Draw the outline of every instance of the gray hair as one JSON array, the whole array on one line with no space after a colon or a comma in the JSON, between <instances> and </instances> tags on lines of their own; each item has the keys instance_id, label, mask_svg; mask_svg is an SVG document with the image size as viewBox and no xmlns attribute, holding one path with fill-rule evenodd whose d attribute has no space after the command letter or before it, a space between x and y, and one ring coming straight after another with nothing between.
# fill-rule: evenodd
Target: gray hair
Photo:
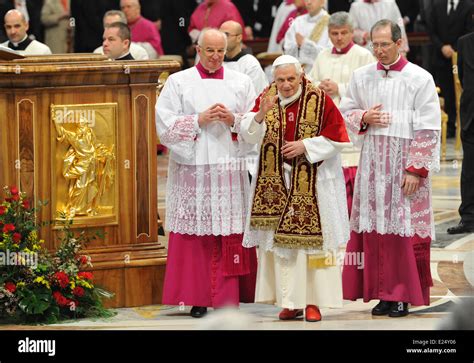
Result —
<instances>
[{"instance_id":1,"label":"gray hair","mask_svg":"<svg viewBox=\"0 0 474 363\"><path fill-rule=\"evenodd\" d=\"M303 69L301 64L299 63L286 63L288 64L283 64L276 66L272 67L272 72L271 70L272 78L274 78L275 74L275 72L277 69L293 65L295 68L298 77L299 76L303 74Z\"/></svg>"},{"instance_id":2,"label":"gray hair","mask_svg":"<svg viewBox=\"0 0 474 363\"><path fill-rule=\"evenodd\" d=\"M120 20L118 20L122 23L127 24L127 20L125 15L122 11L118 10L110 10L106 12L103 18L104 19L109 16L116 16L120 17Z\"/></svg>"},{"instance_id":3,"label":"gray hair","mask_svg":"<svg viewBox=\"0 0 474 363\"><path fill-rule=\"evenodd\" d=\"M352 32L353 28L354 30L354 23L352 17L348 12L341 11L339 12L333 13L330 17L328 25L328 28L335 27L339 27L348 26Z\"/></svg>"},{"instance_id":4,"label":"gray hair","mask_svg":"<svg viewBox=\"0 0 474 363\"><path fill-rule=\"evenodd\" d=\"M202 48L204 36L209 33L220 34L224 40L225 41L225 45L224 49L227 49L227 37L225 33L215 28L204 28L199 35L197 43Z\"/></svg>"},{"instance_id":5,"label":"gray hair","mask_svg":"<svg viewBox=\"0 0 474 363\"><path fill-rule=\"evenodd\" d=\"M370 33L371 40L372 38L373 31L377 29L389 26L391 29L391 37L393 42L395 42L402 38L401 30L400 26L392 21L387 19L383 19L378 21L372 26Z\"/></svg>"}]
</instances>

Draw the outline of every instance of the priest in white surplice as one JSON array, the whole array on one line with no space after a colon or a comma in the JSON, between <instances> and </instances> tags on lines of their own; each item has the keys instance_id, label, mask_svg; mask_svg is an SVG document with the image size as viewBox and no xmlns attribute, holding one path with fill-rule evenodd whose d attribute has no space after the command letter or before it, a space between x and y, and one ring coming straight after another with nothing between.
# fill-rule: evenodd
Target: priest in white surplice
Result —
<instances>
[{"instance_id":1,"label":"priest in white surplice","mask_svg":"<svg viewBox=\"0 0 474 363\"><path fill-rule=\"evenodd\" d=\"M381 300L372 310L372 315L407 316L409 303L416 305L430 305L429 289L432 284L430 269L430 243L435 236L431 192L430 175L439 169L439 139L441 124L439 99L432 76L422 68L409 62L399 54L402 43L400 26L388 20L383 20L376 23L371 31L372 46L378 62L360 68L354 72L348 90L339 107L348 125L354 132L363 134L363 145L356 179L351 218L351 238L347 246L347 254L364 254L364 269L344 265L343 276L344 298L350 300L361 298L366 302L375 299Z\"/></svg>"},{"instance_id":2,"label":"priest in white surplice","mask_svg":"<svg viewBox=\"0 0 474 363\"><path fill-rule=\"evenodd\" d=\"M400 26L402 33L402 41L401 52L404 56L409 50L408 41L402 17L398 6L394 0L364 0L362 1L353 2L349 11L354 21L355 33L354 39L356 43L369 49L370 43L370 29L376 22L382 19L388 19Z\"/></svg>"},{"instance_id":3,"label":"priest in white surplice","mask_svg":"<svg viewBox=\"0 0 474 363\"><path fill-rule=\"evenodd\" d=\"M310 71L319 52L326 48L332 47L328 34L327 27L329 20L329 14L323 8L324 0L306 0L305 2L308 14L302 15L295 18L292 24L286 33L283 43L284 53L293 56L299 60L306 72Z\"/></svg>"},{"instance_id":4,"label":"priest in white surplice","mask_svg":"<svg viewBox=\"0 0 474 363\"><path fill-rule=\"evenodd\" d=\"M330 95L335 104L339 105L341 97L345 96L350 79L352 75L353 71L365 65L376 62L372 52L358 45L353 43L353 20L347 12L337 12L331 15L328 26L329 37L334 47L322 50L318 55L309 76L313 83ZM349 212L349 216L351 211L353 191L356 172L359 161L360 147L355 145L350 148L345 148L342 152L342 163L344 168L344 172ZM354 138L349 131L349 137Z\"/></svg>"},{"instance_id":5,"label":"priest in white surplice","mask_svg":"<svg viewBox=\"0 0 474 363\"><path fill-rule=\"evenodd\" d=\"M305 307L305 321L321 321L320 307L342 307L342 286L340 266L337 266L336 255L330 254L349 239L347 208L339 151L350 144L343 118L329 96L305 79L301 65L297 59L287 54L277 58L274 63L274 81L267 92L259 97L252 111L243 118L241 125L241 135L244 140L259 145L260 152L257 177L252 179L251 203L244 239L244 247L260 246L255 302L275 303L283 309L278 317L283 320L294 319L302 315Z\"/></svg>"},{"instance_id":6,"label":"priest in white surplice","mask_svg":"<svg viewBox=\"0 0 474 363\"><path fill-rule=\"evenodd\" d=\"M249 180L245 162L246 153L253 146L246 143L238 136L242 114L250 110L256 97L251 79L246 75L222 67L226 46L226 35L215 29L206 29L200 33L197 50L201 60L195 67L170 75L156 103L156 124L160 141L170 149L166 206L166 228L170 231L167 262L163 294L163 304L186 306L193 306L190 316L201 317L205 315L208 307L238 306L239 301L250 302L254 300L256 264L256 251L242 248L242 238L248 206Z\"/></svg>"}]
</instances>

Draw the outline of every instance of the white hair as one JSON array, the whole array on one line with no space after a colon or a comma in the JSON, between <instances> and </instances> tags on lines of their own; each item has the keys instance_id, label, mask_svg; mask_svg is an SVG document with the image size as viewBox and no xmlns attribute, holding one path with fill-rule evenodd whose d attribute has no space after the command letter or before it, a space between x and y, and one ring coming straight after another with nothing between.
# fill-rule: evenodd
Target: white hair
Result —
<instances>
[{"instance_id":1,"label":"white hair","mask_svg":"<svg viewBox=\"0 0 474 363\"><path fill-rule=\"evenodd\" d=\"M330 17L328 25L328 28L335 27L337 27L348 26L351 31L354 29L354 23L352 17L349 13L341 11L339 12L333 13Z\"/></svg>"},{"instance_id":2,"label":"white hair","mask_svg":"<svg viewBox=\"0 0 474 363\"><path fill-rule=\"evenodd\" d=\"M204 28L199 35L197 43L202 48L204 36L209 33L212 33L221 35L224 40L225 44L224 50L225 49L227 49L227 37L225 33L215 28Z\"/></svg>"},{"instance_id":3,"label":"white hair","mask_svg":"<svg viewBox=\"0 0 474 363\"><path fill-rule=\"evenodd\" d=\"M272 71L271 72L273 79L275 75L275 71L280 68L291 66L294 66L297 74L297 76L299 76L303 74L303 69L301 64L299 63L286 63L288 64L283 64L275 66L272 67Z\"/></svg>"}]
</instances>

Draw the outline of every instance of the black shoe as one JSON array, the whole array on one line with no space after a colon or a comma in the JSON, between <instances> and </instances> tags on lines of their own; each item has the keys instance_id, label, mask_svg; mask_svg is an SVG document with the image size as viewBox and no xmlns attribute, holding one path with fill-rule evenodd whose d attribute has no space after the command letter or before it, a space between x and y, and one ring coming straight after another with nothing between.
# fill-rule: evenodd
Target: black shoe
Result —
<instances>
[{"instance_id":1,"label":"black shoe","mask_svg":"<svg viewBox=\"0 0 474 363\"><path fill-rule=\"evenodd\" d=\"M390 311L392 307L392 302L380 300L380 301L372 310L372 315L379 316L387 315Z\"/></svg>"},{"instance_id":2,"label":"black shoe","mask_svg":"<svg viewBox=\"0 0 474 363\"><path fill-rule=\"evenodd\" d=\"M200 318L207 314L207 307L205 307L193 306L191 310L190 315L195 318Z\"/></svg>"},{"instance_id":3,"label":"black shoe","mask_svg":"<svg viewBox=\"0 0 474 363\"><path fill-rule=\"evenodd\" d=\"M389 317L403 317L408 315L409 313L408 307L408 303L402 302L393 302L392 304L392 308L389 313Z\"/></svg>"},{"instance_id":4,"label":"black shoe","mask_svg":"<svg viewBox=\"0 0 474 363\"><path fill-rule=\"evenodd\" d=\"M447 233L450 234L454 234L473 233L474 231L474 223L470 223L468 224L462 221L456 226L452 227L451 227L447 229Z\"/></svg>"}]
</instances>

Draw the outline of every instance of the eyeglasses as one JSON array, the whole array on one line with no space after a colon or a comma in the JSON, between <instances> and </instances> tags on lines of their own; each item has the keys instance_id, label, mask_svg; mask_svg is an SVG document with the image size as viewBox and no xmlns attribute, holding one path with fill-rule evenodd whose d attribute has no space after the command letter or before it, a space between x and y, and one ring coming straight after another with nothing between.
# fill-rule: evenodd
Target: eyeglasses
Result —
<instances>
[{"instance_id":1,"label":"eyeglasses","mask_svg":"<svg viewBox=\"0 0 474 363\"><path fill-rule=\"evenodd\" d=\"M388 49L391 45L395 43L395 42L392 41L391 43L385 43L387 42L381 43L371 43L370 46L371 49L376 49L380 48L380 49L384 50Z\"/></svg>"},{"instance_id":2,"label":"eyeglasses","mask_svg":"<svg viewBox=\"0 0 474 363\"><path fill-rule=\"evenodd\" d=\"M205 48L205 49L200 46L198 46L200 49L204 51L205 55L209 57L215 54L216 52L219 56L223 56L225 54L226 50L222 48L220 49Z\"/></svg>"}]
</instances>

